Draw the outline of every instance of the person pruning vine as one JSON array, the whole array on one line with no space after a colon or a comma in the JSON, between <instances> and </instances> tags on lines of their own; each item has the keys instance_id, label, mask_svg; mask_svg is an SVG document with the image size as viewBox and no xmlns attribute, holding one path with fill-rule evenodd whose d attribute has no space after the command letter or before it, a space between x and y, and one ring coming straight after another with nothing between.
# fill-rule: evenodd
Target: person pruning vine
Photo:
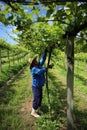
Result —
<instances>
[{"instance_id":1,"label":"person pruning vine","mask_svg":"<svg viewBox=\"0 0 87 130\"><path fill-rule=\"evenodd\" d=\"M47 47L44 52L41 57L41 58L39 62L37 61L37 57L36 57L29 59L30 67L30 71L32 75L32 87L33 97L32 108L31 115L35 117L40 117L40 113L39 115L40 111L40 107L42 102L42 92L45 81L45 72L46 72L48 68L52 68L52 66L50 65L47 67L42 67L46 59L48 50L47 51Z\"/></svg>"}]
</instances>

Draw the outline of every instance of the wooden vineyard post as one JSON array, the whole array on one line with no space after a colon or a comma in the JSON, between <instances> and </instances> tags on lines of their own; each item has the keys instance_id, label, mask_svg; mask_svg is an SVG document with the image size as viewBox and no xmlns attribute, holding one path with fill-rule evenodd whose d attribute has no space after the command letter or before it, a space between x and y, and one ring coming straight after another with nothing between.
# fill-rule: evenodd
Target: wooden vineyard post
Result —
<instances>
[{"instance_id":1,"label":"wooden vineyard post","mask_svg":"<svg viewBox=\"0 0 87 130\"><path fill-rule=\"evenodd\" d=\"M73 130L74 129L73 118L73 97L74 83L74 37L67 37L66 49L67 61L67 130Z\"/></svg>"},{"instance_id":2,"label":"wooden vineyard post","mask_svg":"<svg viewBox=\"0 0 87 130\"><path fill-rule=\"evenodd\" d=\"M17 53L17 58L19 64L19 57Z\"/></svg>"},{"instance_id":3,"label":"wooden vineyard post","mask_svg":"<svg viewBox=\"0 0 87 130\"><path fill-rule=\"evenodd\" d=\"M10 61L9 50L7 50L8 56L9 68L10 66Z\"/></svg>"},{"instance_id":4,"label":"wooden vineyard post","mask_svg":"<svg viewBox=\"0 0 87 130\"><path fill-rule=\"evenodd\" d=\"M14 50L12 54L13 54L13 66L15 62L14 57L14 53L15 55Z\"/></svg>"},{"instance_id":5,"label":"wooden vineyard post","mask_svg":"<svg viewBox=\"0 0 87 130\"><path fill-rule=\"evenodd\" d=\"M87 74L87 58L85 62L86 65L85 70Z\"/></svg>"},{"instance_id":6,"label":"wooden vineyard post","mask_svg":"<svg viewBox=\"0 0 87 130\"><path fill-rule=\"evenodd\" d=\"M2 70L1 58L1 47L0 49L0 74Z\"/></svg>"},{"instance_id":7,"label":"wooden vineyard post","mask_svg":"<svg viewBox=\"0 0 87 130\"><path fill-rule=\"evenodd\" d=\"M46 83L47 95L49 108L49 113L51 119L51 109L50 100L49 93L48 80L48 70L47 68L46 75ZM52 47L50 47L48 60L47 67L48 69L50 62L52 51Z\"/></svg>"}]
</instances>

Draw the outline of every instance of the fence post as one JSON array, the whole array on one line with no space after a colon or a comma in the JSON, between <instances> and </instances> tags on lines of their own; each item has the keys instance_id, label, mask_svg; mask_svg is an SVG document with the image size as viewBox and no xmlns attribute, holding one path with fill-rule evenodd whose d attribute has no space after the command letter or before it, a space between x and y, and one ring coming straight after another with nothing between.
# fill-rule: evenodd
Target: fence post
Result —
<instances>
[{"instance_id":1,"label":"fence post","mask_svg":"<svg viewBox=\"0 0 87 130\"><path fill-rule=\"evenodd\" d=\"M9 54L9 50L7 50L8 54L8 58L9 66L10 68L10 59Z\"/></svg>"},{"instance_id":2,"label":"fence post","mask_svg":"<svg viewBox=\"0 0 87 130\"><path fill-rule=\"evenodd\" d=\"M66 48L67 60L67 130L73 130L74 129L73 114L73 98L74 84L74 38L72 37L68 37L67 35L67 44Z\"/></svg>"},{"instance_id":3,"label":"fence post","mask_svg":"<svg viewBox=\"0 0 87 130\"><path fill-rule=\"evenodd\" d=\"M2 70L1 58L1 47L0 49L0 74Z\"/></svg>"}]
</instances>

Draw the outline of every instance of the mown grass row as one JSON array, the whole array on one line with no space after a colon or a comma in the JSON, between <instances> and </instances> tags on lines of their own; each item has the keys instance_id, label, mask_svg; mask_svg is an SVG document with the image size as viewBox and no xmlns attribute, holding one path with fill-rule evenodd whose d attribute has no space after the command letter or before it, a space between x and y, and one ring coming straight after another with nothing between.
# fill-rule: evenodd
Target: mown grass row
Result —
<instances>
[{"instance_id":1,"label":"mown grass row","mask_svg":"<svg viewBox=\"0 0 87 130\"><path fill-rule=\"evenodd\" d=\"M79 68L78 72L78 74L75 67L74 83L74 120L75 130L83 130L81 129L86 130L87 128L87 81L86 78L87 80L87 75L83 70L82 72ZM56 67L58 74L62 76L64 78L65 76L65 83L66 81L66 71L64 68L63 60L62 62L58 62L55 67ZM80 64L81 68L82 67L81 65L82 61Z\"/></svg>"},{"instance_id":2,"label":"mown grass row","mask_svg":"<svg viewBox=\"0 0 87 130\"><path fill-rule=\"evenodd\" d=\"M87 71L86 73L84 66L85 67L83 62L79 62L79 64L78 69L75 63L74 72L74 81L75 85L80 87L81 89L82 87L82 92L83 90L86 94L87 92L86 87L87 89L86 85L87 87L87 73L86 75ZM55 62L54 60L55 64L56 63L57 68L60 72L61 75L66 76L67 70L66 72L66 67L64 66L66 66L64 62L64 60L59 61L61 60Z\"/></svg>"},{"instance_id":3,"label":"mown grass row","mask_svg":"<svg viewBox=\"0 0 87 130\"><path fill-rule=\"evenodd\" d=\"M21 73L21 75L18 75L11 84L11 85L3 87L0 88L0 130L22 130L26 129L27 130L25 127L26 125L25 123L21 121L20 111L19 111L21 107L21 104L25 102L26 102L27 98L28 96L29 98L30 92L31 91L27 91L28 82L29 78L28 70L26 68L26 72L24 69Z\"/></svg>"}]
</instances>

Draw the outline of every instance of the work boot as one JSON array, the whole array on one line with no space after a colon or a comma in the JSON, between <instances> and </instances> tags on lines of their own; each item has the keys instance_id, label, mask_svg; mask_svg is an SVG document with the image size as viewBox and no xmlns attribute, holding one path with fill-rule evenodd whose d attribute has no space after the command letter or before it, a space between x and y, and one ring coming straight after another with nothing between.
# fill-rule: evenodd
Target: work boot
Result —
<instances>
[{"instance_id":1,"label":"work boot","mask_svg":"<svg viewBox=\"0 0 87 130\"><path fill-rule=\"evenodd\" d=\"M32 110L31 115L37 118L41 116L38 114L37 113L37 109L36 111L33 107Z\"/></svg>"},{"instance_id":2,"label":"work boot","mask_svg":"<svg viewBox=\"0 0 87 130\"><path fill-rule=\"evenodd\" d=\"M44 113L40 110L40 106L36 111L38 114L42 115Z\"/></svg>"}]
</instances>

